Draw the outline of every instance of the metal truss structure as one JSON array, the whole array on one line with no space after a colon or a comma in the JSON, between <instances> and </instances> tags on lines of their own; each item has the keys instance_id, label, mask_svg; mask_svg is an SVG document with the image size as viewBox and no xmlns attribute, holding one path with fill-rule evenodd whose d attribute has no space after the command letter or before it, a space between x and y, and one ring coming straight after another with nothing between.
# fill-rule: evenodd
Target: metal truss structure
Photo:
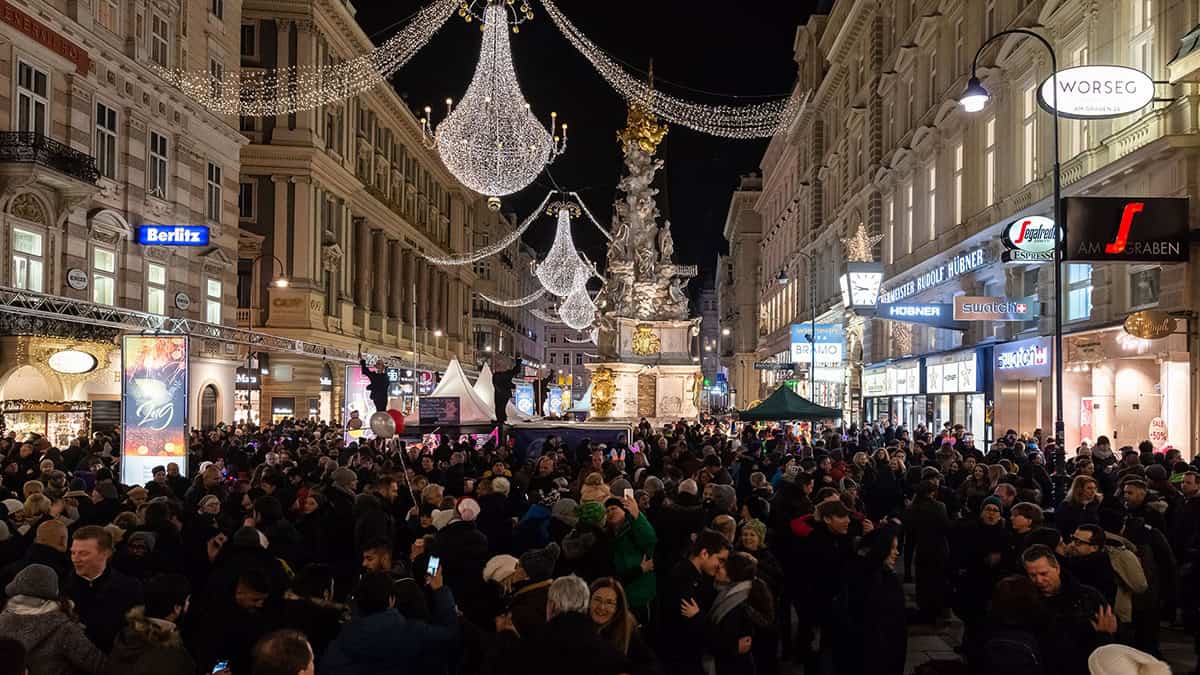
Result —
<instances>
[{"instance_id":1,"label":"metal truss structure","mask_svg":"<svg viewBox=\"0 0 1200 675\"><path fill-rule=\"evenodd\" d=\"M252 351L279 352L356 364L360 358L357 353L321 344L233 327L202 322L190 319L164 316L63 297L0 286L0 312L34 319L71 322L114 329L121 332L181 334L196 338L243 346ZM390 367L401 367L405 365L400 359L363 353L363 358L370 364L382 362Z\"/></svg>"}]
</instances>

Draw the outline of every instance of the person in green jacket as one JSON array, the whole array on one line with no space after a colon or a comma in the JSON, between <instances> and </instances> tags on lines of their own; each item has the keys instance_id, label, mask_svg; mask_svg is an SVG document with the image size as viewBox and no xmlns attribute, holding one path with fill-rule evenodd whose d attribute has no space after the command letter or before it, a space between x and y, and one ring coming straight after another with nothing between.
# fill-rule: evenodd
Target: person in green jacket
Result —
<instances>
[{"instance_id":1,"label":"person in green jacket","mask_svg":"<svg viewBox=\"0 0 1200 675\"><path fill-rule=\"evenodd\" d=\"M640 512L636 499L631 496L609 498L605 503L608 527L612 535L613 560L616 574L626 589L630 611L636 616L642 625L649 624L650 611L656 592L656 579L653 562L657 536L653 527L645 515Z\"/></svg>"}]
</instances>

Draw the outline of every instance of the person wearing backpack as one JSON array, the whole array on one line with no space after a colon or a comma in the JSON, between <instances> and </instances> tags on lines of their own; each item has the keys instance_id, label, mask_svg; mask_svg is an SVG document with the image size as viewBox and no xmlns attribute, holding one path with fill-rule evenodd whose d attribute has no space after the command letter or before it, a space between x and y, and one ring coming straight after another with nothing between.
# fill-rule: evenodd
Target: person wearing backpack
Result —
<instances>
[{"instance_id":1,"label":"person wearing backpack","mask_svg":"<svg viewBox=\"0 0 1200 675\"><path fill-rule=\"evenodd\" d=\"M965 654L973 671L983 675L1048 675L1041 651L1041 636L1045 633L1048 623L1041 593L1027 577L1012 575L1002 579L996 584L984 633L977 649Z\"/></svg>"}]
</instances>

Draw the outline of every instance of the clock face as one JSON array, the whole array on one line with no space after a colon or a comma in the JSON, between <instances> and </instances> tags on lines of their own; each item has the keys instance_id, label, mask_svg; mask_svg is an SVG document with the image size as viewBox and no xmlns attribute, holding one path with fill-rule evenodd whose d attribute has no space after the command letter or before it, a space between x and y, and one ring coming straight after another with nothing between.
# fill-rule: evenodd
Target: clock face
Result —
<instances>
[{"instance_id":1,"label":"clock face","mask_svg":"<svg viewBox=\"0 0 1200 675\"><path fill-rule=\"evenodd\" d=\"M850 288L851 304L855 306L876 306L878 298L878 294L883 275L875 273L850 273Z\"/></svg>"}]
</instances>

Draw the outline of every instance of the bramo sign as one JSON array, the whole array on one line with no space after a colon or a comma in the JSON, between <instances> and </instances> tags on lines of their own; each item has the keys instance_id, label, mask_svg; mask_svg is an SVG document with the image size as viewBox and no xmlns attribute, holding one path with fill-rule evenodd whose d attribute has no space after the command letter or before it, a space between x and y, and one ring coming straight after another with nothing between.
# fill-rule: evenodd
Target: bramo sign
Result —
<instances>
[{"instance_id":1,"label":"bramo sign","mask_svg":"<svg viewBox=\"0 0 1200 675\"><path fill-rule=\"evenodd\" d=\"M1048 111L1053 112L1055 107L1055 81L1057 81L1057 107L1060 117L1075 119L1095 119L1116 117L1136 112L1151 102L1154 96L1154 81L1144 72L1130 67L1107 65L1086 65L1064 69L1042 82L1038 89L1038 103Z\"/></svg>"}]
</instances>

